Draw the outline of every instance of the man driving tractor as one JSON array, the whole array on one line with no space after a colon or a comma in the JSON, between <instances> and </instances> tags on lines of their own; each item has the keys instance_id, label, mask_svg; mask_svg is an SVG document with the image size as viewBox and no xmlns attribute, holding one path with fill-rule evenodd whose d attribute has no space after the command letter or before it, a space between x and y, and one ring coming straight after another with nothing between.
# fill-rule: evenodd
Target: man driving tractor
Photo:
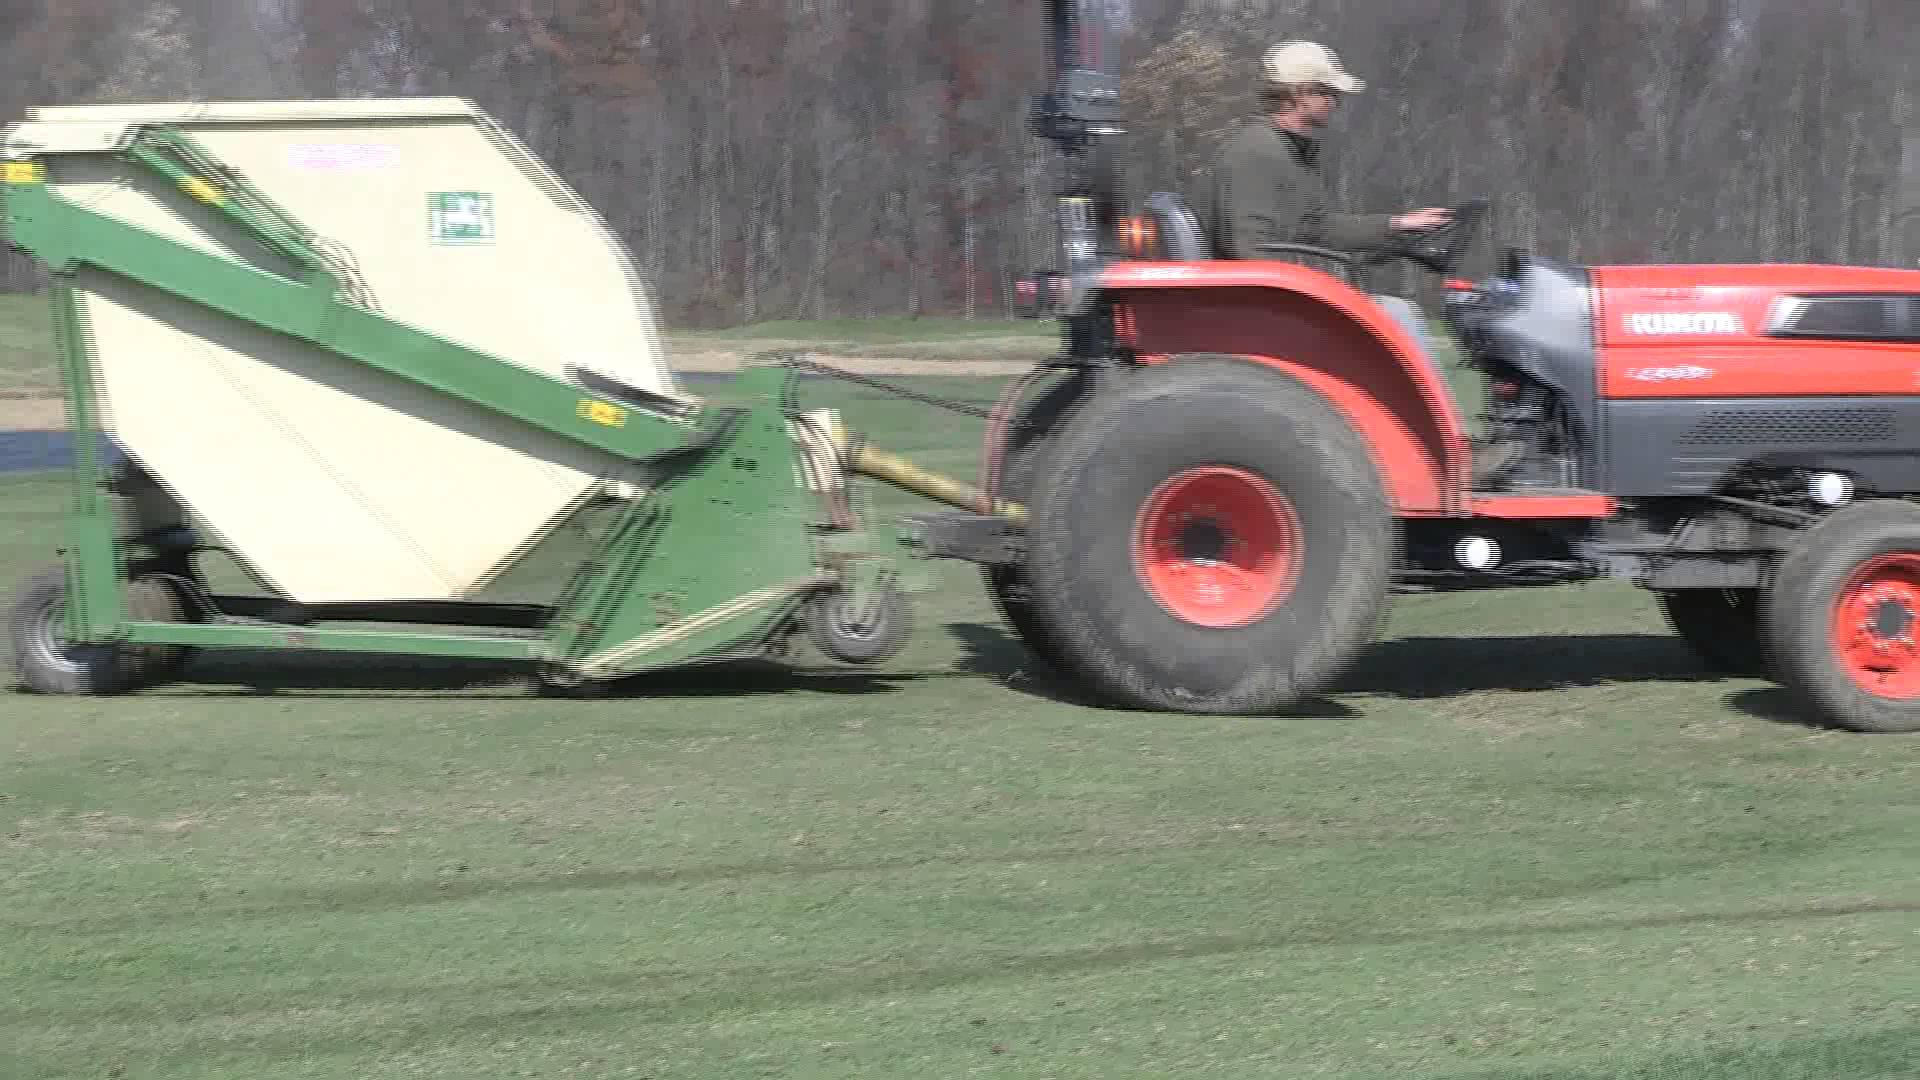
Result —
<instances>
[{"instance_id":1,"label":"man driving tractor","mask_svg":"<svg viewBox=\"0 0 1920 1080\"><path fill-rule=\"evenodd\" d=\"M1276 245L1303 244L1361 256L1390 257L1407 251L1423 234L1454 221L1451 209L1427 208L1395 215L1342 213L1328 208L1329 194L1319 168L1321 147L1316 135L1327 127L1343 95L1362 93L1366 84L1346 71L1338 56L1320 43L1295 40L1274 45L1262 58L1259 90L1261 115L1247 122L1224 143L1214 170L1211 234L1218 259L1310 259L1305 253L1272 250ZM1503 439L1473 438L1473 481L1480 487L1493 487L1521 454L1518 446ZM1411 304L1397 297L1375 296L1415 337L1426 337L1421 318Z\"/></svg>"},{"instance_id":2,"label":"man driving tractor","mask_svg":"<svg viewBox=\"0 0 1920 1080\"><path fill-rule=\"evenodd\" d=\"M1285 254L1265 251L1267 244L1307 244L1356 253L1394 254L1408 236L1444 225L1452 218L1449 210L1428 208L1397 215L1341 213L1328 209L1328 193L1319 168L1320 145L1316 134L1326 128L1343 95L1362 93L1365 83L1349 74L1332 50L1310 41L1287 41L1272 47L1262 59L1260 75L1260 116L1246 123L1225 142L1214 171L1211 232L1221 259L1285 258Z\"/></svg>"}]
</instances>

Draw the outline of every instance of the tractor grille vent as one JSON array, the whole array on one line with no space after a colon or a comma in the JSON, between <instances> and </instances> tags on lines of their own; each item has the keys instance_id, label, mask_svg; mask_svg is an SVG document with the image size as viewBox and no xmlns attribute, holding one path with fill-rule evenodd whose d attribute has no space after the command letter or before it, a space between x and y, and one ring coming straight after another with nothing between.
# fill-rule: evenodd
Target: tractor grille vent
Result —
<instances>
[{"instance_id":1,"label":"tractor grille vent","mask_svg":"<svg viewBox=\"0 0 1920 1080\"><path fill-rule=\"evenodd\" d=\"M1871 407L1847 407L1822 409L1731 410L1712 412L1695 424L1680 442L1690 445L1767 444L1860 444L1892 441L1896 435L1896 415L1891 409Z\"/></svg>"}]
</instances>

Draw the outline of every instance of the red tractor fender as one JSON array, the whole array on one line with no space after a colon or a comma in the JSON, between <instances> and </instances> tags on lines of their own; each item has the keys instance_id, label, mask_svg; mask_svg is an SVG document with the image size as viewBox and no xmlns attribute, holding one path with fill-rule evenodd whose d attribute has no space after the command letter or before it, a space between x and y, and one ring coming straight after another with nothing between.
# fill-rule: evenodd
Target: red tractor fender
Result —
<instances>
[{"instance_id":1,"label":"red tractor fender","mask_svg":"<svg viewBox=\"0 0 1920 1080\"><path fill-rule=\"evenodd\" d=\"M1179 353L1235 354L1288 372L1320 391L1348 416L1370 445L1397 513L1403 516L1450 516L1468 513L1469 447L1457 405L1441 376L1403 326L1371 297L1329 274L1299 264L1276 261L1221 261L1213 262L1123 262L1104 271L1100 291L1114 306L1118 344L1136 351L1144 362L1160 363Z\"/></svg>"}]
</instances>

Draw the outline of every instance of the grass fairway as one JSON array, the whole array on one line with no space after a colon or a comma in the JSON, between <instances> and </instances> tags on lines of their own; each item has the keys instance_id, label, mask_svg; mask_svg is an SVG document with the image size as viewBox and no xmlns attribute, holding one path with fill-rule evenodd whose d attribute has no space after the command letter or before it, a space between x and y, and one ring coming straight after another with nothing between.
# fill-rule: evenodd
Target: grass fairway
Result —
<instances>
[{"instance_id":1,"label":"grass fairway","mask_svg":"<svg viewBox=\"0 0 1920 1080\"><path fill-rule=\"evenodd\" d=\"M52 345L52 333L48 303L43 297L0 292L0 391L15 393L58 393L60 380Z\"/></svg>"},{"instance_id":2,"label":"grass fairway","mask_svg":"<svg viewBox=\"0 0 1920 1080\"><path fill-rule=\"evenodd\" d=\"M1390 632L1341 694L1293 718L1210 719L1094 710L1028 672L967 567L947 566L944 590L921 601L917 642L885 670L741 671L659 679L644 696L553 702L458 666L219 659L186 684L114 701L1 696L0 1076L31 1078L1119 1076L1718 1078L1912 1077L1920 1045L1920 741L1812 731L1790 720L1766 683L1705 679L1638 593L1611 587L1400 600ZM938 469L970 469L979 425L871 395L811 390L881 442ZM0 483L0 573L14 581L58 542L63 489L54 477ZM951 393L984 400L996 384L974 381Z\"/></svg>"},{"instance_id":3,"label":"grass fairway","mask_svg":"<svg viewBox=\"0 0 1920 1080\"><path fill-rule=\"evenodd\" d=\"M1035 362L1058 350L1059 325L1051 321L986 317L980 319L883 317L870 319L776 320L739 327L702 331L666 330L669 355L682 356L714 351L750 354L787 350L808 351L849 358L883 358L906 361L937 362L981 360Z\"/></svg>"},{"instance_id":4,"label":"grass fairway","mask_svg":"<svg viewBox=\"0 0 1920 1080\"><path fill-rule=\"evenodd\" d=\"M987 317L971 320L954 317L878 317L870 319L796 320L773 320L736 328L682 332L688 338L748 341L803 340L859 345L894 345L1020 337L1042 339L1050 344L1058 338L1057 324L1049 321Z\"/></svg>"}]
</instances>

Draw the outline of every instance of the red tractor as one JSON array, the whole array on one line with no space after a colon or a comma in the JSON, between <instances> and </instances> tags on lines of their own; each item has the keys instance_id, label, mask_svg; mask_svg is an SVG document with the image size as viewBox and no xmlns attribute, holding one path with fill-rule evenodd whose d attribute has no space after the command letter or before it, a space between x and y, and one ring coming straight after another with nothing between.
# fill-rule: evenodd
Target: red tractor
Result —
<instances>
[{"instance_id":1,"label":"red tractor","mask_svg":"<svg viewBox=\"0 0 1920 1080\"><path fill-rule=\"evenodd\" d=\"M1406 256L1448 278L1443 322L1488 390L1483 434L1472 440L1411 303L1370 293L1352 262L1339 274L1287 261L1218 261L1194 216L1173 196L1155 195L1137 217L1124 214L1099 140L1119 130L1111 80L1076 62L1081 39L1072 0L1050 0L1057 80L1034 114L1039 133L1064 148L1070 168L1059 206L1065 268L1030 285L1037 309L1062 319L1064 348L1045 368L1057 381L1023 380L986 465L988 493L1024 508L1024 515L945 520L946 552L979 561L1003 614L1035 654L1121 705L1192 712L1275 712L1332 683L1374 639L1391 592L1626 579L1653 591L1679 636L1720 670L1776 678L1823 721L1860 731L1920 731L1920 271L1817 266L1570 266L1509 250L1486 281L1451 280L1485 204L1472 204Z\"/></svg>"}]
</instances>

